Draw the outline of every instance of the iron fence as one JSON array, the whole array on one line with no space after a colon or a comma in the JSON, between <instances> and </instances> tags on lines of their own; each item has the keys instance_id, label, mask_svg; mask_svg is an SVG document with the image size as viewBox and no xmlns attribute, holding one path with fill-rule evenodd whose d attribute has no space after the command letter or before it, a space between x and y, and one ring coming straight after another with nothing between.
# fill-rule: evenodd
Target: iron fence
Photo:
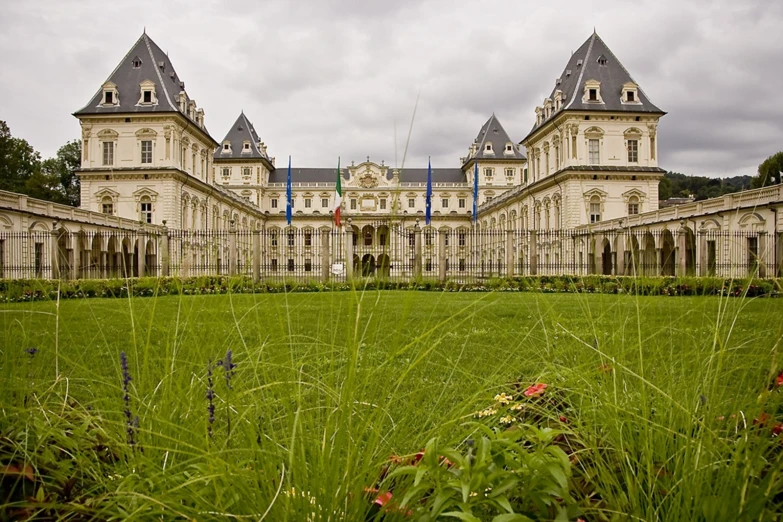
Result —
<instances>
[{"instance_id":1,"label":"iron fence","mask_svg":"<svg viewBox=\"0 0 783 522\"><path fill-rule=\"evenodd\" d=\"M781 234L770 235L756 230L729 231L713 230L694 232L686 227L677 231L632 229L592 232L588 230L483 230L471 227L421 227L416 224L379 222L348 225L339 229L332 227L267 227L261 230L170 230L160 233L129 231L67 232L61 229L50 232L0 232L0 278L107 278L149 276L243 275L262 280L340 282L361 277L394 281L427 280L473 282L498 277L549 275L690 275L730 277L756 276L767 277L783 275Z\"/></svg>"}]
</instances>

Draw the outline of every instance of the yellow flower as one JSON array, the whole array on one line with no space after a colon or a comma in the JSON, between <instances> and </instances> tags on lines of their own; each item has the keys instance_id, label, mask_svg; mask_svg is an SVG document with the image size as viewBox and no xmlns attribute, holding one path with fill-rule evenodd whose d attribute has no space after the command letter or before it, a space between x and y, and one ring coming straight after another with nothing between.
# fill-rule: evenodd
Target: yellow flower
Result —
<instances>
[{"instance_id":1,"label":"yellow flower","mask_svg":"<svg viewBox=\"0 0 783 522\"><path fill-rule=\"evenodd\" d=\"M515 419L509 415L503 417L499 420L501 424L509 424L513 423Z\"/></svg>"},{"instance_id":2,"label":"yellow flower","mask_svg":"<svg viewBox=\"0 0 783 522\"><path fill-rule=\"evenodd\" d=\"M503 405L507 404L513 401L513 396L509 395L506 394L506 393L502 393L495 396L494 399L496 401Z\"/></svg>"},{"instance_id":3,"label":"yellow flower","mask_svg":"<svg viewBox=\"0 0 783 522\"><path fill-rule=\"evenodd\" d=\"M523 408L523 404L521 403L515 403L509 408L513 411L521 411Z\"/></svg>"}]
</instances>

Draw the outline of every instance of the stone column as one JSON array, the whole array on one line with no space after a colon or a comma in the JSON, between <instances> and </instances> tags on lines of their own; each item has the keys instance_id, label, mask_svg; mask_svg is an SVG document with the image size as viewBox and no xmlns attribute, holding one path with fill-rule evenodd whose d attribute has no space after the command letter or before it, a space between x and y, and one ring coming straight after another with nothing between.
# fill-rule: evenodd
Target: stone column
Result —
<instances>
[{"instance_id":1,"label":"stone column","mask_svg":"<svg viewBox=\"0 0 783 522\"><path fill-rule=\"evenodd\" d=\"M445 282L447 277L446 266L446 234L442 231L438 231L438 257L439 279L441 282Z\"/></svg>"},{"instance_id":2,"label":"stone column","mask_svg":"<svg viewBox=\"0 0 783 522\"><path fill-rule=\"evenodd\" d=\"M417 219L414 229L414 237L415 241L414 246L414 279L419 280L421 279L422 271L422 239L421 228Z\"/></svg>"},{"instance_id":3,"label":"stone column","mask_svg":"<svg viewBox=\"0 0 783 522\"><path fill-rule=\"evenodd\" d=\"M164 278L170 276L170 257L169 250L170 252L169 237L169 229L165 227L165 221L163 222L164 230L161 239L159 257L160 258L161 274Z\"/></svg>"},{"instance_id":4,"label":"stone column","mask_svg":"<svg viewBox=\"0 0 783 522\"><path fill-rule=\"evenodd\" d=\"M697 272L699 276L706 276L708 272L707 259L706 237L706 233L703 229L698 232L697 252L698 266L698 270Z\"/></svg>"},{"instance_id":5,"label":"stone column","mask_svg":"<svg viewBox=\"0 0 783 522\"><path fill-rule=\"evenodd\" d=\"M237 232L235 224L232 219L229 235L229 275L234 277L237 273Z\"/></svg>"},{"instance_id":6,"label":"stone column","mask_svg":"<svg viewBox=\"0 0 783 522\"><path fill-rule=\"evenodd\" d=\"M136 240L136 246L138 273L138 277L144 277L146 272L146 237L144 233L140 233Z\"/></svg>"},{"instance_id":7,"label":"stone column","mask_svg":"<svg viewBox=\"0 0 783 522\"><path fill-rule=\"evenodd\" d=\"M321 229L319 232L321 236L320 248L321 266L322 267L321 274L323 282L328 284L330 275L330 231Z\"/></svg>"},{"instance_id":8,"label":"stone column","mask_svg":"<svg viewBox=\"0 0 783 522\"><path fill-rule=\"evenodd\" d=\"M620 276L625 275L626 271L625 260L625 234L622 229L617 236L616 255L616 260L615 275Z\"/></svg>"},{"instance_id":9,"label":"stone column","mask_svg":"<svg viewBox=\"0 0 783 522\"><path fill-rule=\"evenodd\" d=\"M261 253L261 229L257 229L252 231L252 279L256 284L260 279Z\"/></svg>"},{"instance_id":10,"label":"stone column","mask_svg":"<svg viewBox=\"0 0 783 522\"><path fill-rule=\"evenodd\" d=\"M675 275L682 277L687 275L687 235L683 228L681 227L678 232L677 243L676 260L677 262Z\"/></svg>"},{"instance_id":11,"label":"stone column","mask_svg":"<svg viewBox=\"0 0 783 522\"><path fill-rule=\"evenodd\" d=\"M51 275L51 279L59 279L61 274L59 268L59 255L58 234L57 229L53 227L52 231L50 233L50 251Z\"/></svg>"},{"instance_id":12,"label":"stone column","mask_svg":"<svg viewBox=\"0 0 783 522\"><path fill-rule=\"evenodd\" d=\"M538 275L538 259L537 230L531 230L529 240L529 275Z\"/></svg>"},{"instance_id":13,"label":"stone column","mask_svg":"<svg viewBox=\"0 0 783 522\"><path fill-rule=\"evenodd\" d=\"M506 267L506 276L510 278L514 277L514 251L513 230L509 229L506 232L506 247L505 245L506 255L505 259Z\"/></svg>"},{"instance_id":14,"label":"stone column","mask_svg":"<svg viewBox=\"0 0 783 522\"><path fill-rule=\"evenodd\" d=\"M351 224L351 220L349 217L344 237L345 244L346 270L347 279L350 281L353 277L353 255L354 250L353 239L353 230Z\"/></svg>"}]
</instances>

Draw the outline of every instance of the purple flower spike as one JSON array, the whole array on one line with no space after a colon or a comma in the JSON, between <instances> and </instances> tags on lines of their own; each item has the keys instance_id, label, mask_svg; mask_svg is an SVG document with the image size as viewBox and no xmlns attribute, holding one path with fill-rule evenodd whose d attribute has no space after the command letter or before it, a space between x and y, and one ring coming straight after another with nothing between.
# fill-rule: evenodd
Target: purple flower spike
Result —
<instances>
[{"instance_id":1,"label":"purple flower spike","mask_svg":"<svg viewBox=\"0 0 783 522\"><path fill-rule=\"evenodd\" d=\"M125 352L121 351L120 355L122 374L123 374L124 412L126 419L127 443L132 446L136 444L135 437L135 433L139 426L139 416L133 417L130 407L129 385L132 379L129 372L127 358Z\"/></svg>"},{"instance_id":2,"label":"purple flower spike","mask_svg":"<svg viewBox=\"0 0 783 522\"><path fill-rule=\"evenodd\" d=\"M213 434L212 426L214 422L215 418L214 394L212 366L213 365L209 364L207 370L207 375L208 387L206 395L206 398L208 402L207 411L209 415L208 418L208 433L210 438L212 438Z\"/></svg>"},{"instance_id":3,"label":"purple flower spike","mask_svg":"<svg viewBox=\"0 0 783 522\"><path fill-rule=\"evenodd\" d=\"M29 355L31 359L37 354L39 350L38 349L34 347L31 347L24 350Z\"/></svg>"},{"instance_id":4,"label":"purple flower spike","mask_svg":"<svg viewBox=\"0 0 783 522\"><path fill-rule=\"evenodd\" d=\"M231 383L231 379L233 375L233 370L237 367L232 361L232 350L228 348L224 359L217 362L217 366L222 366L225 374L226 384L228 389L232 389Z\"/></svg>"}]
</instances>

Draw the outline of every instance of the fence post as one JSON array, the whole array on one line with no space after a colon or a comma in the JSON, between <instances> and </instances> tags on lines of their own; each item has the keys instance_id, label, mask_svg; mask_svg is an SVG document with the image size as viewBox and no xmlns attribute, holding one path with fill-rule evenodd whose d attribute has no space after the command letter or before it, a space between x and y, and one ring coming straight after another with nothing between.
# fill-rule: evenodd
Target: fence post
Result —
<instances>
[{"instance_id":1,"label":"fence post","mask_svg":"<svg viewBox=\"0 0 783 522\"><path fill-rule=\"evenodd\" d=\"M136 250L138 273L138 277L145 277L146 249L146 244L144 232L140 232L136 240Z\"/></svg>"},{"instance_id":2,"label":"fence post","mask_svg":"<svg viewBox=\"0 0 783 522\"><path fill-rule=\"evenodd\" d=\"M353 242L353 229L351 223L351 218L349 218L344 237L345 243L345 255L346 275L349 282L353 277L353 251L354 247Z\"/></svg>"},{"instance_id":3,"label":"fence post","mask_svg":"<svg viewBox=\"0 0 783 522\"><path fill-rule=\"evenodd\" d=\"M60 275L59 264L59 254L58 233L56 227L54 227L50 233L50 252L51 274L51 279L59 279Z\"/></svg>"},{"instance_id":4,"label":"fence post","mask_svg":"<svg viewBox=\"0 0 783 522\"><path fill-rule=\"evenodd\" d=\"M446 234L449 233L442 230L438 230L438 237L439 241L438 246L438 259L439 277L439 281L444 282L446 281L447 274L446 269Z\"/></svg>"},{"instance_id":5,"label":"fence post","mask_svg":"<svg viewBox=\"0 0 783 522\"><path fill-rule=\"evenodd\" d=\"M232 219L230 223L229 240L229 275L234 277L237 273L237 231L235 222Z\"/></svg>"},{"instance_id":6,"label":"fence post","mask_svg":"<svg viewBox=\"0 0 783 522\"><path fill-rule=\"evenodd\" d=\"M414 279L417 281L421 279L422 271L422 259L421 228L419 225L419 220L417 217L416 222L414 229Z\"/></svg>"},{"instance_id":7,"label":"fence post","mask_svg":"<svg viewBox=\"0 0 783 522\"><path fill-rule=\"evenodd\" d=\"M330 230L320 229L319 232L321 236L321 255L322 277L324 283L329 283L330 265L330 258L331 260L330 251Z\"/></svg>"},{"instance_id":8,"label":"fence post","mask_svg":"<svg viewBox=\"0 0 783 522\"><path fill-rule=\"evenodd\" d=\"M163 277L168 277L170 274L170 247L169 242L170 238L169 233L169 229L165 226L166 222L164 219L163 224L164 229L161 237L160 250L160 255L161 273Z\"/></svg>"},{"instance_id":9,"label":"fence post","mask_svg":"<svg viewBox=\"0 0 783 522\"><path fill-rule=\"evenodd\" d=\"M514 249L513 236L513 232L510 228L506 230L506 257L505 261L506 265L506 276L510 278L514 277Z\"/></svg>"},{"instance_id":10,"label":"fence post","mask_svg":"<svg viewBox=\"0 0 783 522\"><path fill-rule=\"evenodd\" d=\"M261 230L257 228L252 231L252 247L253 251L252 270L252 279L255 284L260 280L261 252Z\"/></svg>"}]
</instances>

